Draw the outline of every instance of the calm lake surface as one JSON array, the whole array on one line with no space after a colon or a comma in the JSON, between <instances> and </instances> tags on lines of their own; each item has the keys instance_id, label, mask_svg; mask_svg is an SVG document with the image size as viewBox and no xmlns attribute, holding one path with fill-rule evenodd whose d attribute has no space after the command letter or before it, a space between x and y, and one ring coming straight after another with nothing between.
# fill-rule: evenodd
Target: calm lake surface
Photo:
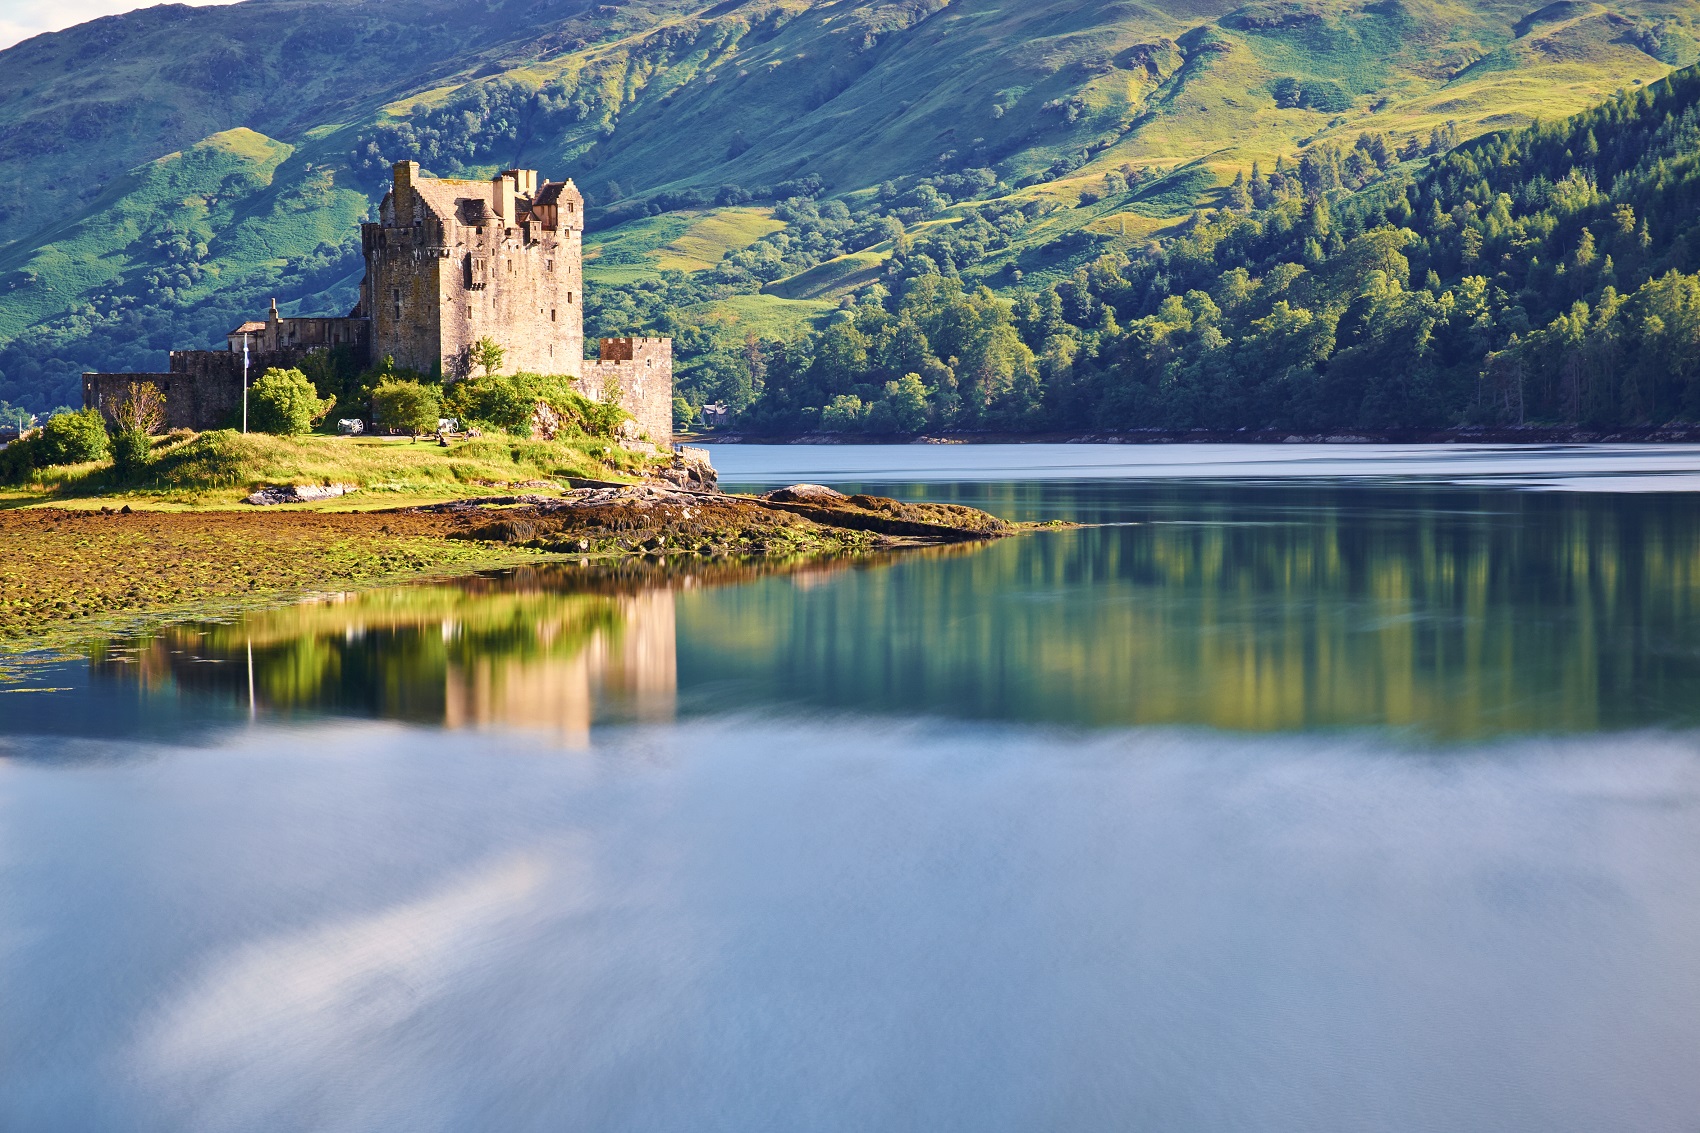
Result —
<instances>
[{"instance_id":1,"label":"calm lake surface","mask_svg":"<svg viewBox=\"0 0 1700 1133\"><path fill-rule=\"evenodd\" d=\"M35 659L0 676L0 1130L811 1130L1682 1131L1700 1129L1700 500L1700 448L1181 446L719 447L713 455L729 487L810 481L1095 525L865 562L765 571L697 565L645 581L567 565L353 594L110 642L78 661Z\"/></svg>"}]
</instances>

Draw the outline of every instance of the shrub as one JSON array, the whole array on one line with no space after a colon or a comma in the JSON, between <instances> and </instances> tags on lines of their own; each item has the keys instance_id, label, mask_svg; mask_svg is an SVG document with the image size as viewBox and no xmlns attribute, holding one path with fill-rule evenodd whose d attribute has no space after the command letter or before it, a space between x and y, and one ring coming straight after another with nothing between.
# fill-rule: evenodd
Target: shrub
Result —
<instances>
[{"instance_id":1,"label":"shrub","mask_svg":"<svg viewBox=\"0 0 1700 1133\"><path fill-rule=\"evenodd\" d=\"M615 404L593 401L573 389L574 380L569 376L522 373L511 375L482 376L463 379L450 385L444 400L445 410L465 424L500 429L514 436L530 436L533 410L542 401L555 411L569 435L614 436L628 415Z\"/></svg>"},{"instance_id":2,"label":"shrub","mask_svg":"<svg viewBox=\"0 0 1700 1133\"><path fill-rule=\"evenodd\" d=\"M87 409L78 411L65 410L55 414L34 434L10 444L0 451L0 483L14 484L24 482L35 470L53 465L81 463L102 459L108 454L109 440L105 422L97 410Z\"/></svg>"},{"instance_id":3,"label":"shrub","mask_svg":"<svg viewBox=\"0 0 1700 1133\"><path fill-rule=\"evenodd\" d=\"M39 455L36 460L36 467L103 460L108 455L109 437L105 422L98 410L89 409L57 414L49 418L41 429Z\"/></svg>"},{"instance_id":4,"label":"shrub","mask_svg":"<svg viewBox=\"0 0 1700 1133\"><path fill-rule=\"evenodd\" d=\"M389 428L406 431L415 439L419 434L435 431L442 412L442 395L437 387L402 379L390 379L379 383L373 394L374 413L377 420Z\"/></svg>"},{"instance_id":5,"label":"shrub","mask_svg":"<svg viewBox=\"0 0 1700 1133\"><path fill-rule=\"evenodd\" d=\"M146 431L134 428L122 428L112 435L111 442L112 457L114 470L120 480L127 482L135 479L148 462L151 451L151 437Z\"/></svg>"},{"instance_id":6,"label":"shrub","mask_svg":"<svg viewBox=\"0 0 1700 1133\"><path fill-rule=\"evenodd\" d=\"M10 444L0 452L0 484L14 484L23 482L38 466L37 461L41 447L39 433Z\"/></svg>"},{"instance_id":7,"label":"shrub","mask_svg":"<svg viewBox=\"0 0 1700 1133\"><path fill-rule=\"evenodd\" d=\"M249 392L250 420L256 430L277 435L299 435L309 432L314 422L323 417L335 405L335 397L320 399L316 389L300 369L272 369L267 370L251 387Z\"/></svg>"}]
</instances>

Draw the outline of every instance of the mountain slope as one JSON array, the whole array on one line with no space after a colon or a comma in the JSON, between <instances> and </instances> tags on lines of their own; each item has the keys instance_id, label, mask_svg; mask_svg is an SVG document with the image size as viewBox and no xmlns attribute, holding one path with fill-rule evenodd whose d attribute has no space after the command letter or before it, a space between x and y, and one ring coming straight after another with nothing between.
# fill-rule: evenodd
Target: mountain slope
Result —
<instances>
[{"instance_id":1,"label":"mountain slope","mask_svg":"<svg viewBox=\"0 0 1700 1133\"><path fill-rule=\"evenodd\" d=\"M1402 165L1356 189L1349 182L1374 144L1346 155L1309 153L1299 165L1249 182L1246 207L1199 213L1171 241L1127 256L1103 255L1071 277L1005 306L969 282L982 266L964 241L920 237L834 325L797 341L721 351L718 362L687 378L684 393L737 401L744 429L912 432L922 429L1275 431L1315 433L1480 426L1693 427L1700 411L1700 68L1690 68L1570 118L1474 140L1416 167ZM953 256L960 271L939 270Z\"/></svg>"},{"instance_id":2,"label":"mountain slope","mask_svg":"<svg viewBox=\"0 0 1700 1133\"><path fill-rule=\"evenodd\" d=\"M389 161L414 156L436 175L482 173L517 164L575 177L595 203L592 282L630 286L757 242L768 227L748 214L798 194L863 203L931 181L958 185L904 223L960 220L965 196L1035 206L1031 220L990 265L1000 288L1061 279L1098 254L1130 251L1219 195L1236 171L1380 132L1395 149L1451 128L1460 138L1582 108L1619 87L1653 80L1695 57L1691 3L1509 5L1438 0L1263 0L1249 5L1026 0L729 0L709 6L672 0L600 5L576 0L402 0L384 5L313 0L251 0L222 8L161 7L40 37L0 53L0 395L38 407L73 397L81 368L156 365L161 348L213 341L229 317L270 297L318 311L345 308L361 208L381 193ZM789 302L799 328L882 269L894 246L887 241L812 252L799 236L781 259L796 281L757 277L763 325L782 323ZM640 235L660 212L707 231L687 256ZM163 197L162 158L184 182L176 204ZM697 314L737 321L724 296ZM283 264L307 246L308 264Z\"/></svg>"}]
</instances>

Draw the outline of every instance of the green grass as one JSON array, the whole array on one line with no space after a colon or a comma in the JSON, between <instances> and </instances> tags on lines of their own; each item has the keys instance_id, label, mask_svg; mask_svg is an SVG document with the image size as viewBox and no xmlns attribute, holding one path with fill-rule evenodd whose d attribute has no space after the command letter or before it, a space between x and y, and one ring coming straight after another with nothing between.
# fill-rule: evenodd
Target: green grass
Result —
<instances>
[{"instance_id":1,"label":"green grass","mask_svg":"<svg viewBox=\"0 0 1700 1133\"><path fill-rule=\"evenodd\" d=\"M559 482L568 477L602 479L639 473L647 461L598 437L545 442L496 435L454 442L445 450L431 440L411 442L404 438L282 437L222 430L199 434L175 434L157 442L146 475L134 485L117 483L105 463L55 467L42 470L24 489L10 493L11 504L53 500L144 497L179 506L237 506L255 488L271 485L353 485L359 493L326 506L393 507L402 503L491 494L527 481Z\"/></svg>"},{"instance_id":2,"label":"green grass","mask_svg":"<svg viewBox=\"0 0 1700 1133\"><path fill-rule=\"evenodd\" d=\"M727 252L749 246L764 236L783 229L785 223L775 219L769 207L728 207L695 215L686 230L650 253L659 268L665 270L694 271L714 267Z\"/></svg>"},{"instance_id":3,"label":"green grass","mask_svg":"<svg viewBox=\"0 0 1700 1133\"><path fill-rule=\"evenodd\" d=\"M591 282L618 285L649 276L660 270L698 271L716 266L726 252L750 245L762 237L785 227L773 218L771 208L743 206L669 213L637 219L585 237L585 271Z\"/></svg>"},{"instance_id":4,"label":"green grass","mask_svg":"<svg viewBox=\"0 0 1700 1133\"><path fill-rule=\"evenodd\" d=\"M836 302L818 300L788 299L768 294L750 295L746 294L686 307L679 313L693 321L716 324L738 335L753 333L761 337L791 338L812 327L821 326L839 308Z\"/></svg>"},{"instance_id":5,"label":"green grass","mask_svg":"<svg viewBox=\"0 0 1700 1133\"><path fill-rule=\"evenodd\" d=\"M767 285L763 292L785 299L797 300L838 298L877 279L889 258L889 249L885 254L875 251L857 252L835 258L805 271Z\"/></svg>"}]
</instances>

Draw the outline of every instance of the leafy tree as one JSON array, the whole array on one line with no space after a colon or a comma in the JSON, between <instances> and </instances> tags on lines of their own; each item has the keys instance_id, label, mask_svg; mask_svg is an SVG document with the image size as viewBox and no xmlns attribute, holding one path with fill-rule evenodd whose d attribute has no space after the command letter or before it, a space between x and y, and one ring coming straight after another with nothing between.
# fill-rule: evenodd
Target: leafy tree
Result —
<instances>
[{"instance_id":1,"label":"leafy tree","mask_svg":"<svg viewBox=\"0 0 1700 1133\"><path fill-rule=\"evenodd\" d=\"M681 396L676 395L672 400L672 410L673 426L675 430L685 430L691 428L695 422L697 412L688 400Z\"/></svg>"},{"instance_id":2,"label":"leafy tree","mask_svg":"<svg viewBox=\"0 0 1700 1133\"><path fill-rule=\"evenodd\" d=\"M884 395L871 412L873 427L878 430L909 434L918 433L927 426L926 390L919 375L912 372L895 381L885 382Z\"/></svg>"},{"instance_id":3,"label":"leafy tree","mask_svg":"<svg viewBox=\"0 0 1700 1133\"><path fill-rule=\"evenodd\" d=\"M280 435L296 435L308 433L316 421L324 417L336 403L334 397L320 399L314 386L301 370L270 368L253 384L249 392L251 419L258 431Z\"/></svg>"},{"instance_id":4,"label":"leafy tree","mask_svg":"<svg viewBox=\"0 0 1700 1133\"><path fill-rule=\"evenodd\" d=\"M61 464L81 463L105 459L109 450L109 436L105 421L98 410L90 408L76 411L57 413L49 418L40 430L37 466L42 467Z\"/></svg>"},{"instance_id":5,"label":"leafy tree","mask_svg":"<svg viewBox=\"0 0 1700 1133\"><path fill-rule=\"evenodd\" d=\"M820 411L820 427L822 431L840 433L858 431L862 426L863 403L860 398L852 394L842 394L837 396Z\"/></svg>"},{"instance_id":6,"label":"leafy tree","mask_svg":"<svg viewBox=\"0 0 1700 1133\"><path fill-rule=\"evenodd\" d=\"M491 376L500 368L505 357L505 349L489 336L482 336L470 346L470 359L473 364L483 369L486 376Z\"/></svg>"},{"instance_id":7,"label":"leafy tree","mask_svg":"<svg viewBox=\"0 0 1700 1133\"><path fill-rule=\"evenodd\" d=\"M117 429L111 436L111 449L115 473L121 481L130 481L136 478L149 459L152 445L151 438L163 425L165 420L165 395L153 382L132 383L124 398L115 409L114 416Z\"/></svg>"},{"instance_id":8,"label":"leafy tree","mask_svg":"<svg viewBox=\"0 0 1700 1133\"><path fill-rule=\"evenodd\" d=\"M390 378L383 381L374 389L373 400L374 411L378 422L392 429L406 431L415 441L421 433L435 432L442 414L442 395L438 387L410 380Z\"/></svg>"},{"instance_id":9,"label":"leafy tree","mask_svg":"<svg viewBox=\"0 0 1700 1133\"><path fill-rule=\"evenodd\" d=\"M0 426L11 426L21 430L31 427L34 423L35 415L20 406L16 406L6 401L0 401Z\"/></svg>"}]
</instances>

